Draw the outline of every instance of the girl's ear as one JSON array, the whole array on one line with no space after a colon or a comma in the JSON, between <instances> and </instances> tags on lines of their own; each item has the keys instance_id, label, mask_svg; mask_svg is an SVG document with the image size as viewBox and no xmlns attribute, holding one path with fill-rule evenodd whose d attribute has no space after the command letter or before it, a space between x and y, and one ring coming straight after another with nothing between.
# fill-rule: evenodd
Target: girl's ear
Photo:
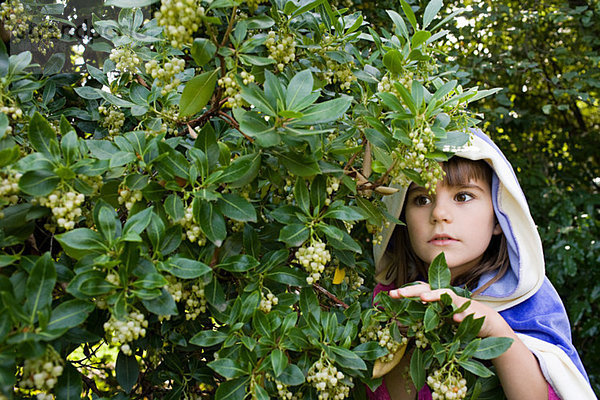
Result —
<instances>
[{"instance_id":1,"label":"girl's ear","mask_svg":"<svg viewBox=\"0 0 600 400\"><path fill-rule=\"evenodd\" d=\"M497 235L503 233L503 231L499 223L499 222L496 221L493 232L493 235Z\"/></svg>"}]
</instances>

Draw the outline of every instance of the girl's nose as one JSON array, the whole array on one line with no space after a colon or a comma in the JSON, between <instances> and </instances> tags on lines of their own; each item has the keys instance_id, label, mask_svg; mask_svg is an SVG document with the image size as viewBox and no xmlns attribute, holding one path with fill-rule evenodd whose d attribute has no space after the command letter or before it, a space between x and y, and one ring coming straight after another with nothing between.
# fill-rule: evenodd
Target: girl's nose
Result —
<instances>
[{"instance_id":1,"label":"girl's nose","mask_svg":"<svg viewBox=\"0 0 600 400\"><path fill-rule=\"evenodd\" d=\"M436 199L436 200L431 211L431 223L447 222L445 223L451 222L452 218L451 217L451 213L447 205L444 201L440 199Z\"/></svg>"}]
</instances>

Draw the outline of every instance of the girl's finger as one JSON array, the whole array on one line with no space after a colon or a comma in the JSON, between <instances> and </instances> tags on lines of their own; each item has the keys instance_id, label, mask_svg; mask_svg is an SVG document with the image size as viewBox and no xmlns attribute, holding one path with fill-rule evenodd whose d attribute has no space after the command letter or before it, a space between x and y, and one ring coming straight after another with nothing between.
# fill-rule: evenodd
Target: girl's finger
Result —
<instances>
[{"instance_id":1,"label":"girl's finger","mask_svg":"<svg viewBox=\"0 0 600 400\"><path fill-rule=\"evenodd\" d=\"M405 287L393 290L389 292L390 297L394 298L411 297L416 297L420 296L424 292L426 292L431 290L429 285L424 283L419 284Z\"/></svg>"}]
</instances>

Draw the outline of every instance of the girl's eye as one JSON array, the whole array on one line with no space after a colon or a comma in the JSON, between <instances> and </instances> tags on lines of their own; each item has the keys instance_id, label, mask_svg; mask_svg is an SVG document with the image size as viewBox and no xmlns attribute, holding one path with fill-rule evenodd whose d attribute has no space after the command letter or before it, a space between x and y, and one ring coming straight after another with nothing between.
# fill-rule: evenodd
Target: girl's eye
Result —
<instances>
[{"instance_id":1,"label":"girl's eye","mask_svg":"<svg viewBox=\"0 0 600 400\"><path fill-rule=\"evenodd\" d=\"M475 197L470 194L465 192L460 192L462 193L458 193L455 197L456 201L461 202L466 202L474 198Z\"/></svg>"},{"instance_id":2,"label":"girl's eye","mask_svg":"<svg viewBox=\"0 0 600 400\"><path fill-rule=\"evenodd\" d=\"M429 197L422 195L418 195L420 196L416 196L413 201L418 206L422 206L427 205L431 203L431 199Z\"/></svg>"}]
</instances>

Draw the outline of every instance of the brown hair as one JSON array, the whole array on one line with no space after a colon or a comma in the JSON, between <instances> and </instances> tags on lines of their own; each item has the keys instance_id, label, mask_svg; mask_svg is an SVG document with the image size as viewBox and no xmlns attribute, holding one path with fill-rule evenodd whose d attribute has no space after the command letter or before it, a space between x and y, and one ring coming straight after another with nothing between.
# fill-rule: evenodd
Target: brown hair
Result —
<instances>
[{"instance_id":1,"label":"brown hair","mask_svg":"<svg viewBox=\"0 0 600 400\"><path fill-rule=\"evenodd\" d=\"M397 271L396 283L400 286L420 278L424 280L427 276L428 265L418 258L412 249L410 243L406 226L398 225L395 229L386 249L385 259L391 264L389 271ZM471 291L475 288L483 274L493 271L498 271L494 277L473 294L479 294L503 276L509 268L510 264L505 235L501 233L493 236L488 247L485 251L479 267L471 270L459 277L457 281L453 281L452 285L462 285ZM493 172L490 166L483 160L474 161L458 157L453 157L447 161L440 164L445 172L443 184L451 186L466 184L473 179L480 179L488 183L491 189ZM404 207L399 220L405 221Z\"/></svg>"}]
</instances>

